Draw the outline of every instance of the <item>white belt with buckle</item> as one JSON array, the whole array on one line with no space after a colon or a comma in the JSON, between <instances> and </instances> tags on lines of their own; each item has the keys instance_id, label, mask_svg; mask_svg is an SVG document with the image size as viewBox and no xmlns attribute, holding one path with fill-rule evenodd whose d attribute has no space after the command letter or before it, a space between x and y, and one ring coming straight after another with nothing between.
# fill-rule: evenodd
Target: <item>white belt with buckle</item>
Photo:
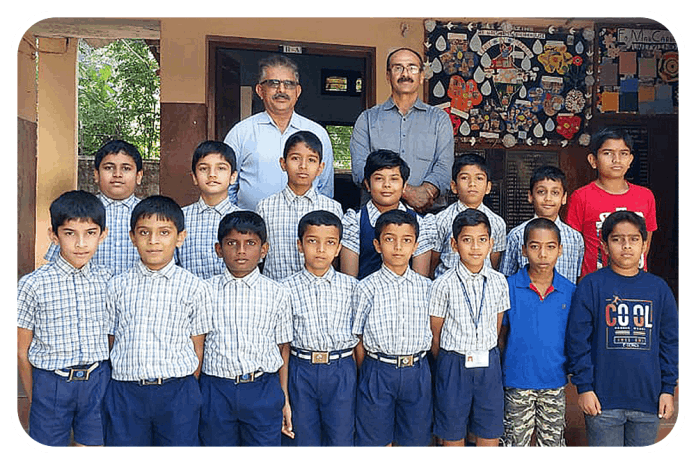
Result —
<instances>
[{"instance_id":1,"label":"white belt with buckle","mask_svg":"<svg viewBox=\"0 0 696 464\"><path fill-rule=\"evenodd\" d=\"M411 355L384 355L367 351L366 350L366 354L372 358L382 362L395 365L397 368L408 367L412 367L415 362L419 361L425 357L427 353L426 351Z\"/></svg>"},{"instance_id":2,"label":"white belt with buckle","mask_svg":"<svg viewBox=\"0 0 696 464\"><path fill-rule=\"evenodd\" d=\"M291 348L290 353L300 359L311 361L312 364L327 364L332 361L347 357L352 355L352 348L337 352L332 354L328 351L307 351Z\"/></svg>"},{"instance_id":3,"label":"white belt with buckle","mask_svg":"<svg viewBox=\"0 0 696 464\"><path fill-rule=\"evenodd\" d=\"M260 370L258 371L246 374L238 375L232 378L235 382L235 384L244 383L248 383L253 382L264 374L264 372Z\"/></svg>"},{"instance_id":4,"label":"white belt with buckle","mask_svg":"<svg viewBox=\"0 0 696 464\"><path fill-rule=\"evenodd\" d=\"M91 373L99 366L100 362L97 361L87 368L70 368L60 369L54 370L54 373L62 377L66 377L68 382L73 381L84 381L88 380Z\"/></svg>"}]
</instances>

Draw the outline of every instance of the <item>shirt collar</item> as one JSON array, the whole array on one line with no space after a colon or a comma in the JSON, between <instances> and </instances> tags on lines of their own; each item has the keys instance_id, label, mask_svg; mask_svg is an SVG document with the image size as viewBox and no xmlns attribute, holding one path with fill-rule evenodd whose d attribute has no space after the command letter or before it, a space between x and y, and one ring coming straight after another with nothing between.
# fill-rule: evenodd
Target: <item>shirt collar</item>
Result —
<instances>
[{"instance_id":1,"label":"shirt collar","mask_svg":"<svg viewBox=\"0 0 696 464\"><path fill-rule=\"evenodd\" d=\"M377 208L374 204L372 200L369 200L366 204L366 208L368 213L368 218L370 223L374 228L377 218L382 214ZM408 209L406 207L400 200L399 202L397 209L404 211Z\"/></svg>"},{"instance_id":2,"label":"shirt collar","mask_svg":"<svg viewBox=\"0 0 696 464\"><path fill-rule=\"evenodd\" d=\"M408 113L410 113L412 109L415 109L423 111L427 111L427 106L418 96ZM398 109L391 95L385 102L382 106L383 109L388 111L396 108Z\"/></svg>"},{"instance_id":3,"label":"shirt collar","mask_svg":"<svg viewBox=\"0 0 696 464\"><path fill-rule=\"evenodd\" d=\"M489 277L490 269L485 263L479 273L475 274L470 271L464 264L461 260L458 260L456 269L456 273L461 281L463 282L467 280L479 280L483 278L488 279Z\"/></svg>"},{"instance_id":4,"label":"shirt collar","mask_svg":"<svg viewBox=\"0 0 696 464\"><path fill-rule=\"evenodd\" d=\"M139 259L136 265L136 269L144 276L151 278L155 278L164 277L170 280L176 272L177 266L174 261L174 258L170 262L161 269L157 270L153 270L149 268Z\"/></svg>"},{"instance_id":5,"label":"shirt collar","mask_svg":"<svg viewBox=\"0 0 696 464\"><path fill-rule=\"evenodd\" d=\"M124 205L131 208L138 203L139 199L133 194L127 198L122 200L118 200L110 198L106 196L100 192L98 196L106 208L107 207L113 205Z\"/></svg>"},{"instance_id":6,"label":"shirt collar","mask_svg":"<svg viewBox=\"0 0 696 464\"><path fill-rule=\"evenodd\" d=\"M233 211L233 206L228 197L222 200L221 202L214 206L207 205L202 197L200 197L197 203L198 212L202 213L209 210L213 210L222 215L226 214Z\"/></svg>"},{"instance_id":7,"label":"shirt collar","mask_svg":"<svg viewBox=\"0 0 696 464\"><path fill-rule=\"evenodd\" d=\"M320 277L315 275L307 270L307 269L303 267L302 274L306 280L307 280L311 283L316 283L320 281L325 281L331 283L333 282L336 272L332 265L324 275Z\"/></svg>"},{"instance_id":8,"label":"shirt collar","mask_svg":"<svg viewBox=\"0 0 696 464\"><path fill-rule=\"evenodd\" d=\"M285 199L290 203L294 202L297 198L306 198L313 202L315 202L317 198L317 193L316 189L312 186L304 195L298 195L294 192L292 190L287 184L281 192Z\"/></svg>"},{"instance_id":9,"label":"shirt collar","mask_svg":"<svg viewBox=\"0 0 696 464\"><path fill-rule=\"evenodd\" d=\"M280 130L268 112L266 111L262 112L263 117L259 119L258 124L266 124L271 125L280 131ZM288 124L288 128L286 128L286 132L289 127L297 128L298 130L301 129L298 125L298 117L297 113L293 111L291 118Z\"/></svg>"},{"instance_id":10,"label":"shirt collar","mask_svg":"<svg viewBox=\"0 0 696 464\"><path fill-rule=\"evenodd\" d=\"M252 272L241 278L237 278L233 276L227 267L222 275L223 277L224 284L234 283L237 284L243 284L250 288L254 287L256 283L260 279L261 275L257 265Z\"/></svg>"},{"instance_id":11,"label":"shirt collar","mask_svg":"<svg viewBox=\"0 0 696 464\"><path fill-rule=\"evenodd\" d=\"M55 267L61 272L67 275L77 274L81 274L86 276L91 274L91 265L89 261L81 268L76 268L71 264L59 253L54 263Z\"/></svg>"},{"instance_id":12,"label":"shirt collar","mask_svg":"<svg viewBox=\"0 0 696 464\"><path fill-rule=\"evenodd\" d=\"M387 267L383 262L381 268L382 273L385 278L389 281L397 283L401 282L404 280L411 282L414 280L416 273L409 266L403 275L398 275L393 271Z\"/></svg>"}]
</instances>

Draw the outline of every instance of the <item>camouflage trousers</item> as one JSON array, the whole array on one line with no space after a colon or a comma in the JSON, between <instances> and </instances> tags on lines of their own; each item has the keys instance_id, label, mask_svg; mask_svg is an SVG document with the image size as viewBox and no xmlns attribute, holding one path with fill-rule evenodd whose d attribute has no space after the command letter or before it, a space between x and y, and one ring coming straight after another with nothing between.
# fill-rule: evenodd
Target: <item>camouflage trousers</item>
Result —
<instances>
[{"instance_id":1,"label":"camouflage trousers","mask_svg":"<svg viewBox=\"0 0 696 464\"><path fill-rule=\"evenodd\" d=\"M504 446L530 446L533 433L536 430L536 446L565 446L564 434L566 401L565 394L565 387L554 389L527 389L505 388L504 426L505 432L501 440Z\"/></svg>"}]
</instances>

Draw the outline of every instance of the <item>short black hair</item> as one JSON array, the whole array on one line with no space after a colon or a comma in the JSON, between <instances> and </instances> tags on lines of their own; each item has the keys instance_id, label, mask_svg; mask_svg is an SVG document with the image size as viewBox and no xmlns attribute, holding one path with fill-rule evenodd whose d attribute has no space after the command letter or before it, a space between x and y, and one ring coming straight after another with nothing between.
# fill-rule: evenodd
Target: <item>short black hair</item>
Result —
<instances>
[{"instance_id":1,"label":"short black hair","mask_svg":"<svg viewBox=\"0 0 696 464\"><path fill-rule=\"evenodd\" d=\"M298 224L298 237L301 241L309 226L332 226L338 228L339 241L342 239L343 227L341 219L332 212L324 210L315 210L304 215L300 220Z\"/></svg>"},{"instance_id":2,"label":"short black hair","mask_svg":"<svg viewBox=\"0 0 696 464\"><path fill-rule=\"evenodd\" d=\"M134 208L131 214L130 223L131 231L135 231L136 224L139 219L156 215L157 219L162 220L168 220L174 223L178 233L185 231L185 224L183 212L180 206L172 199L168 197L160 195L154 195L146 198L139 202Z\"/></svg>"},{"instance_id":3,"label":"short black hair","mask_svg":"<svg viewBox=\"0 0 696 464\"><path fill-rule=\"evenodd\" d=\"M455 157L452 169L452 180L456 182L457 177L462 168L469 165L475 165L485 172L487 181L491 181L490 169L485 160L481 155L474 153L465 153Z\"/></svg>"},{"instance_id":4,"label":"short black hair","mask_svg":"<svg viewBox=\"0 0 696 464\"><path fill-rule=\"evenodd\" d=\"M560 181L565 193L567 191L566 184L566 177L563 171L558 167L550 165L543 165L534 170L530 178L529 191L533 192L536 183L545 180Z\"/></svg>"},{"instance_id":5,"label":"short black hair","mask_svg":"<svg viewBox=\"0 0 696 464\"><path fill-rule=\"evenodd\" d=\"M225 237L232 231L236 231L243 234L247 234L252 233L258 236L262 243L267 242L267 230L266 225L262 217L253 211L241 210L230 213L223 217L219 224L217 237L218 243L222 243Z\"/></svg>"},{"instance_id":6,"label":"short black hair","mask_svg":"<svg viewBox=\"0 0 696 464\"><path fill-rule=\"evenodd\" d=\"M527 223L524 229L523 236L523 244L526 246L528 243L531 232L535 230L550 230L554 232L557 238L558 244L561 244L561 237L560 230L556 224L552 221L546 218L537 217L533 219Z\"/></svg>"},{"instance_id":7,"label":"short black hair","mask_svg":"<svg viewBox=\"0 0 696 464\"><path fill-rule=\"evenodd\" d=\"M105 230L106 222L106 212L103 203L93 194L83 190L73 190L62 194L52 202L49 208L52 231L56 234L60 226L71 220L85 221L90 220L100 227L101 231Z\"/></svg>"},{"instance_id":8,"label":"short black hair","mask_svg":"<svg viewBox=\"0 0 696 464\"><path fill-rule=\"evenodd\" d=\"M419 62L421 70L423 69L423 60L420 54L416 51L410 48L406 47L402 47L396 49L392 51L388 54L386 64L387 70L391 69L390 68L390 61L393 55L398 52L401 51L408 51L418 57Z\"/></svg>"},{"instance_id":9,"label":"short black hair","mask_svg":"<svg viewBox=\"0 0 696 464\"><path fill-rule=\"evenodd\" d=\"M610 214L603 222L601 230L602 241L607 242L610 234L611 234L618 223L625 222L629 222L637 227L644 242L647 241L648 233L645 220L642 216L632 211L623 210L621 211L616 211Z\"/></svg>"},{"instance_id":10,"label":"short black hair","mask_svg":"<svg viewBox=\"0 0 696 464\"><path fill-rule=\"evenodd\" d=\"M285 144L283 152L283 158L287 160L287 155L294 146L300 143L304 143L310 150L318 154L321 162L323 159L323 147L321 142L317 135L309 131L298 131L289 137Z\"/></svg>"},{"instance_id":11,"label":"short black hair","mask_svg":"<svg viewBox=\"0 0 696 464\"><path fill-rule=\"evenodd\" d=\"M192 161L192 172L195 173L197 164L201 159L210 154L219 154L230 164L232 173L236 171L236 156L234 150L228 145L226 143L212 140L208 140L200 143L196 148L193 154Z\"/></svg>"},{"instance_id":12,"label":"short black hair","mask_svg":"<svg viewBox=\"0 0 696 464\"><path fill-rule=\"evenodd\" d=\"M623 140L624 142L631 152L633 152L633 140L629 133L623 129L615 127L604 127L593 134L591 138L590 145L591 153L597 156L598 151L607 140Z\"/></svg>"},{"instance_id":13,"label":"short black hair","mask_svg":"<svg viewBox=\"0 0 696 464\"><path fill-rule=\"evenodd\" d=\"M364 169L364 181L369 185L370 178L372 174L381 169L398 167L404 183L406 183L410 174L410 169L407 163L396 153L390 150L380 149L370 153L367 158Z\"/></svg>"},{"instance_id":14,"label":"short black hair","mask_svg":"<svg viewBox=\"0 0 696 464\"><path fill-rule=\"evenodd\" d=\"M122 152L126 155L132 158L135 163L138 172L143 170L143 164L142 157L138 149L132 144L122 140L112 140L101 146L94 156L94 168L98 170L104 157L111 154L118 154Z\"/></svg>"},{"instance_id":15,"label":"short black hair","mask_svg":"<svg viewBox=\"0 0 696 464\"><path fill-rule=\"evenodd\" d=\"M491 233L491 227L490 222L485 213L473 208L468 208L456 215L453 221L452 226L453 237L454 237L456 241L464 227L473 227L481 224L485 224L489 237Z\"/></svg>"},{"instance_id":16,"label":"short black hair","mask_svg":"<svg viewBox=\"0 0 696 464\"><path fill-rule=\"evenodd\" d=\"M413 227L416 238L419 236L419 225L416 217L412 214L403 210L395 209L386 212L380 215L376 221L374 230L375 238L379 241L383 230L386 226L391 224L400 225L407 224Z\"/></svg>"}]
</instances>

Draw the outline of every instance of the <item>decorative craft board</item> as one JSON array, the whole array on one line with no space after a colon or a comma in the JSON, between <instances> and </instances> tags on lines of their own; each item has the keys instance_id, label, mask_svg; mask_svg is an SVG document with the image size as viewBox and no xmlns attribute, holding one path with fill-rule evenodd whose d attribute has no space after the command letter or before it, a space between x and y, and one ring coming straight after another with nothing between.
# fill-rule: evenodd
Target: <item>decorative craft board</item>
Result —
<instances>
[{"instance_id":1,"label":"decorative craft board","mask_svg":"<svg viewBox=\"0 0 696 464\"><path fill-rule=\"evenodd\" d=\"M425 47L428 102L442 108L451 115L455 137L460 141L471 144L499 143L508 149L518 144L525 147L555 145L565 146L569 143L589 144L590 136L586 132L587 121L592 117L594 29L524 27L506 22L493 24L477 23L460 23L426 20L424 24L426 33Z\"/></svg>"},{"instance_id":2,"label":"decorative craft board","mask_svg":"<svg viewBox=\"0 0 696 464\"><path fill-rule=\"evenodd\" d=\"M630 113L643 115L666 114L676 114L678 107L678 54L676 42L668 30L654 28L630 28L602 25L598 25L597 104L597 111L604 113Z\"/></svg>"}]
</instances>

